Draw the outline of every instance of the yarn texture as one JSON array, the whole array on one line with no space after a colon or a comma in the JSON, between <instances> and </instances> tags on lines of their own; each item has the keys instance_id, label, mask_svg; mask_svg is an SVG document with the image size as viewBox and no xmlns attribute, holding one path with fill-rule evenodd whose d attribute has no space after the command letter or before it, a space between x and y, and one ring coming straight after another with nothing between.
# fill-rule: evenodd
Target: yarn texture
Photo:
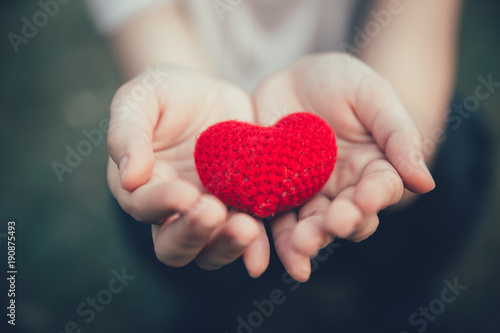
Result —
<instances>
[{"instance_id":1,"label":"yarn texture","mask_svg":"<svg viewBox=\"0 0 500 333\"><path fill-rule=\"evenodd\" d=\"M217 197L227 205L260 218L270 217L281 212L287 211L303 204L318 192L328 180L334 169L337 151L335 134L328 124L318 116L307 112L298 112L281 118L274 126L263 127L237 121L227 121L215 124L204 131L199 137L196 143L194 157L197 171L201 181L207 191Z\"/></svg>"}]
</instances>

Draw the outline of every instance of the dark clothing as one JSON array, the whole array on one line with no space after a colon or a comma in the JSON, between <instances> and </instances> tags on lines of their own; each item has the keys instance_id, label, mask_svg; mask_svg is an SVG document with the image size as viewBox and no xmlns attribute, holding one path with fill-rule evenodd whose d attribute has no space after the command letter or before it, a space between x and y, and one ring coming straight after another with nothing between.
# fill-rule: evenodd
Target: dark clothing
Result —
<instances>
[{"instance_id":1,"label":"dark clothing","mask_svg":"<svg viewBox=\"0 0 500 333\"><path fill-rule=\"evenodd\" d=\"M313 260L313 272L309 281L300 286L287 275L273 248L269 267L260 279L253 279L248 276L241 259L217 271L203 271L193 263L183 268L170 268L158 262L154 255L150 227L134 221L124 213L124 219L130 220L123 223L130 231L131 240L137 244L137 249L151 265L151 269L169 288L177 291L179 311L177 323L166 323L166 332L332 332L415 332L419 326L410 327L409 316L421 306L427 306L432 299L439 296L431 293L445 279L454 279L444 271L459 258L469 237L476 227L489 193L489 182L492 177L492 149L485 128L475 113L455 129L448 127L446 140L441 144L431 170L437 185L435 190L422 196L402 210L387 210L380 213L380 226L373 236L359 244L338 240L326 251L320 252L322 260Z\"/></svg>"}]
</instances>

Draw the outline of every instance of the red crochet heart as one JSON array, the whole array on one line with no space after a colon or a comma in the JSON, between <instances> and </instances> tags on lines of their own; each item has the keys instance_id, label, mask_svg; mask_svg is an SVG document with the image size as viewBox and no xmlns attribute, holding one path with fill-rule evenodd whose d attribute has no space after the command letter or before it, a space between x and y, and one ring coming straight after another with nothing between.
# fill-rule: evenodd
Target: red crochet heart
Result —
<instances>
[{"instance_id":1,"label":"red crochet heart","mask_svg":"<svg viewBox=\"0 0 500 333\"><path fill-rule=\"evenodd\" d=\"M268 217L301 205L319 191L328 180L334 168L337 150L334 133L327 123L317 116L310 113L303 112L288 115L277 122L274 126L263 127L237 121L227 121L215 124L203 132L197 140L194 155L197 171L203 184L208 191L230 206L261 218Z\"/></svg>"}]
</instances>

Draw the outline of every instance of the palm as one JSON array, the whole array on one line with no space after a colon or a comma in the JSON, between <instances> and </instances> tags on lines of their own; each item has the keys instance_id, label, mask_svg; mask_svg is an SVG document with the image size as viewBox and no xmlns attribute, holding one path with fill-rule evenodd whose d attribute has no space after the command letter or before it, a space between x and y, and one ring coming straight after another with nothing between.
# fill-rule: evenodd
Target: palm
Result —
<instances>
[{"instance_id":1,"label":"palm","mask_svg":"<svg viewBox=\"0 0 500 333\"><path fill-rule=\"evenodd\" d=\"M195 166L193 154L197 136L208 127L218 122L232 119L253 122L254 118L252 108L249 97L244 93L232 85L218 81L205 82L205 80L198 79L187 87L182 86L175 92L169 92L175 98L168 101L170 106L163 110L153 134L153 148L155 159L155 165L152 172L152 182L156 179L165 180L180 178L189 182L197 187L201 191L205 191L199 179ZM182 108L182 112L173 112L178 102Z\"/></svg>"},{"instance_id":2,"label":"palm","mask_svg":"<svg viewBox=\"0 0 500 333\"><path fill-rule=\"evenodd\" d=\"M338 152L335 170L327 183L321 191L323 193L332 199L343 190L357 184L361 178L364 170L367 166L376 161L384 159L383 154L375 143L371 143L351 142L345 139L338 133L337 138Z\"/></svg>"},{"instance_id":3,"label":"palm","mask_svg":"<svg viewBox=\"0 0 500 333\"><path fill-rule=\"evenodd\" d=\"M210 125L230 119L254 122L254 115L249 96L239 89L227 83L213 79L173 65L166 65L161 68L165 74L163 82L139 103L140 107L124 115L119 111L122 99L133 94L137 86L145 82L143 76L138 76L120 88L112 102L110 128L108 138L110 161L108 165L108 181L112 192L124 210L140 221L153 224L152 232L155 251L160 261L171 266L182 266L194 260L202 267L210 270L219 268L242 256L249 273L253 276L259 276L267 268L269 257L269 244L262 222L242 213L229 212L222 202L205 191L196 172L193 153L197 136Z\"/></svg>"},{"instance_id":4,"label":"palm","mask_svg":"<svg viewBox=\"0 0 500 333\"><path fill-rule=\"evenodd\" d=\"M305 89L301 91L301 96L298 96L293 84L283 82L281 76L270 77L258 91L255 104L259 105L261 99L267 100L263 106L257 109L257 118L259 122L269 125L268 121L274 121L277 116L268 110L282 110L280 116L294 112L308 111L316 114L327 121L336 134L338 150L334 172L320 192L333 199L343 190L355 185L359 182L366 167L376 161L385 160L385 156L369 132L355 115L353 110L348 106L347 96L341 94L333 95L323 89L321 84L304 86ZM321 103L315 103L317 96L328 95L332 101L326 109ZM267 104L269 95L273 95L272 105ZM281 91L276 96L275 91Z\"/></svg>"},{"instance_id":5,"label":"palm","mask_svg":"<svg viewBox=\"0 0 500 333\"><path fill-rule=\"evenodd\" d=\"M258 123L270 126L278 117L292 112L307 111L317 114L329 124L336 134L338 150L335 168L329 180L318 194L294 212L290 212L277 217L271 224L276 250L289 273L298 280L306 280L310 274L309 257L314 256L318 250L337 236L359 242L371 235L378 226L377 212L387 206L399 201L404 190L403 183L417 192L427 192L433 187L433 181L411 160L412 156L421 156L418 147L418 131L404 109L392 87L372 70L358 60L341 54L327 54L303 58L292 66L269 77L255 90L254 98ZM284 110L280 115L272 110Z\"/></svg>"}]
</instances>

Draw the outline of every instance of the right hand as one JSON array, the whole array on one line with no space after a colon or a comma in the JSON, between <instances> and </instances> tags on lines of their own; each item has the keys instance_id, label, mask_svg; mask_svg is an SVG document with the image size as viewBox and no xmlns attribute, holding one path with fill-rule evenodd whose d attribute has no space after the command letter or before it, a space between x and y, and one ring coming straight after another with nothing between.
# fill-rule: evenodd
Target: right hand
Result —
<instances>
[{"instance_id":1,"label":"right hand","mask_svg":"<svg viewBox=\"0 0 500 333\"><path fill-rule=\"evenodd\" d=\"M258 86L254 94L254 103L259 123L269 125L274 115L271 111L286 107L289 112L308 110L324 119L335 132L338 151L335 170L320 192L299 208L279 215L269 224L277 253L289 274L298 281L307 281L311 272L310 258L337 237L359 242L371 236L378 227L379 221L377 214L381 210L399 202L406 188L416 193L425 193L433 189L435 184L424 162L423 137L404 107L391 84L360 60L343 53L326 53L306 56L289 67L271 75Z\"/></svg>"},{"instance_id":2,"label":"right hand","mask_svg":"<svg viewBox=\"0 0 500 333\"><path fill-rule=\"evenodd\" d=\"M158 259L169 266L180 267L194 260L201 268L209 270L217 269L235 260L241 255L249 274L254 277L260 276L269 265L269 242L262 222L244 213L231 211L218 199L208 194L201 184L196 170L193 156L196 137L209 126L222 121L233 119L254 123L254 117L250 97L240 89L228 83L210 78L180 67L171 65L159 65L156 70L148 70L125 84L120 88L113 99L108 137L108 148L110 156L108 167L108 181L111 191L123 209L138 221L152 224L153 242Z\"/></svg>"}]
</instances>

